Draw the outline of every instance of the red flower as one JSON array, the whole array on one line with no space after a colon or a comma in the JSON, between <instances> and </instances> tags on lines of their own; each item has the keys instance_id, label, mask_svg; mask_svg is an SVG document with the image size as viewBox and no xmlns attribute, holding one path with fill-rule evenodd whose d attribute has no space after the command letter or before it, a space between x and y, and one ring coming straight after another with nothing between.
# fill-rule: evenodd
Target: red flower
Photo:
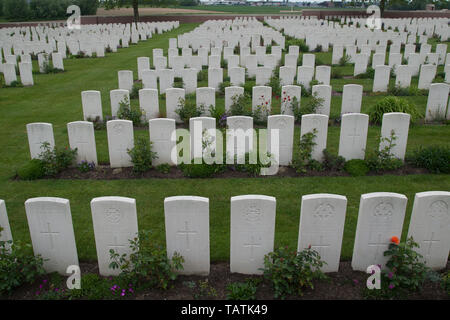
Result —
<instances>
[{"instance_id":1,"label":"red flower","mask_svg":"<svg viewBox=\"0 0 450 320\"><path fill-rule=\"evenodd\" d=\"M397 236L393 236L391 239L391 243L392 242L398 245L400 242L399 238Z\"/></svg>"}]
</instances>

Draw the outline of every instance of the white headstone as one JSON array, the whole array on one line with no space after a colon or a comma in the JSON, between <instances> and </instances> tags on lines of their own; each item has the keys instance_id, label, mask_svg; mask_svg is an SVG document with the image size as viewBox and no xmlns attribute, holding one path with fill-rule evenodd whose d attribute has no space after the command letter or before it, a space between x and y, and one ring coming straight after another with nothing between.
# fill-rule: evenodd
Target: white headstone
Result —
<instances>
[{"instance_id":1,"label":"white headstone","mask_svg":"<svg viewBox=\"0 0 450 320\"><path fill-rule=\"evenodd\" d=\"M273 251L274 243L274 239L276 208L276 198L259 195L244 195L231 198L231 226L230 265L230 272L246 274L263 274L260 269L264 267L264 256Z\"/></svg>"},{"instance_id":2,"label":"white headstone","mask_svg":"<svg viewBox=\"0 0 450 320\"><path fill-rule=\"evenodd\" d=\"M117 117L117 114L120 108L121 103L123 103L129 106L130 106L130 102L129 91L125 89L118 89L114 90L110 91L111 113L113 117Z\"/></svg>"},{"instance_id":3,"label":"white headstone","mask_svg":"<svg viewBox=\"0 0 450 320\"><path fill-rule=\"evenodd\" d=\"M133 122L128 120L112 120L107 122L107 128L108 144L110 163L111 168L129 167L133 165L131 161L131 158L128 154L128 150L134 149Z\"/></svg>"},{"instance_id":4,"label":"white headstone","mask_svg":"<svg viewBox=\"0 0 450 320\"><path fill-rule=\"evenodd\" d=\"M102 110L102 106L101 95L100 91L89 90L91 91L82 91L81 95L82 99L83 117L86 122L89 119L93 121L98 118L101 121L103 121Z\"/></svg>"},{"instance_id":5,"label":"white headstone","mask_svg":"<svg viewBox=\"0 0 450 320\"><path fill-rule=\"evenodd\" d=\"M190 196L178 196L165 198L164 203L165 223L167 252L168 258L171 259L175 252L179 254L184 258L183 269L177 272L184 275L208 275L210 270L209 222L209 199L200 197Z\"/></svg>"},{"instance_id":6,"label":"white headstone","mask_svg":"<svg viewBox=\"0 0 450 320\"><path fill-rule=\"evenodd\" d=\"M300 106L301 100L301 88L300 86L292 85L287 85L282 87L281 100L281 114L290 115L294 115L293 109L292 108L292 104L295 97L298 102Z\"/></svg>"},{"instance_id":7,"label":"white headstone","mask_svg":"<svg viewBox=\"0 0 450 320\"><path fill-rule=\"evenodd\" d=\"M29 199L25 203L25 208L33 247L34 255L40 255L44 260L44 268L47 273L56 272L62 275L66 275L67 266L78 265L78 258L70 208L69 200L60 198L42 197Z\"/></svg>"},{"instance_id":8,"label":"white headstone","mask_svg":"<svg viewBox=\"0 0 450 320\"><path fill-rule=\"evenodd\" d=\"M382 254L387 250L393 236L401 238L402 230L407 202L407 197L401 194L382 192L362 194L361 196L352 261L352 267L354 270L366 272L367 268L372 265L379 265L383 268L388 258Z\"/></svg>"},{"instance_id":9,"label":"white headstone","mask_svg":"<svg viewBox=\"0 0 450 320\"><path fill-rule=\"evenodd\" d=\"M27 86L33 86L34 84L33 76L32 71L32 63L24 62L20 62L19 65L19 69L21 81L22 85Z\"/></svg>"},{"instance_id":10,"label":"white headstone","mask_svg":"<svg viewBox=\"0 0 450 320\"><path fill-rule=\"evenodd\" d=\"M384 66L380 65L375 67L375 72L373 84L373 92L387 92L389 84L390 74L390 70L392 69L388 66Z\"/></svg>"},{"instance_id":11,"label":"white headstone","mask_svg":"<svg viewBox=\"0 0 450 320\"><path fill-rule=\"evenodd\" d=\"M428 121L442 119L445 117L449 92L450 86L447 84L440 83L430 84L430 88L427 103L425 119Z\"/></svg>"},{"instance_id":12,"label":"white headstone","mask_svg":"<svg viewBox=\"0 0 450 320\"><path fill-rule=\"evenodd\" d=\"M317 66L316 69L316 80L321 84L328 85L330 84L331 72L331 67L327 66Z\"/></svg>"},{"instance_id":13,"label":"white headstone","mask_svg":"<svg viewBox=\"0 0 450 320\"><path fill-rule=\"evenodd\" d=\"M94 127L92 122L84 121L75 121L67 124L69 143L71 149L77 149L76 161L79 165L82 161L86 161L89 163L93 162L97 167L97 159L96 144L94 132Z\"/></svg>"},{"instance_id":14,"label":"white headstone","mask_svg":"<svg viewBox=\"0 0 450 320\"><path fill-rule=\"evenodd\" d=\"M41 147L44 142L48 142L49 144L50 150L53 150L55 144L52 124L48 123L30 123L26 125L29 145L30 150L30 154L32 159L39 158L39 155L44 151Z\"/></svg>"},{"instance_id":15,"label":"white headstone","mask_svg":"<svg viewBox=\"0 0 450 320\"><path fill-rule=\"evenodd\" d=\"M267 126L268 133L267 142L267 151L271 153L271 130L278 130L278 143L279 165L284 166L288 166L292 160L293 146L294 128L295 118L290 115L274 115L268 117Z\"/></svg>"},{"instance_id":16,"label":"white headstone","mask_svg":"<svg viewBox=\"0 0 450 320\"><path fill-rule=\"evenodd\" d=\"M242 87L235 86L225 87L225 112L229 112L231 107L235 101L233 101L233 99L237 101L238 97L244 95L244 88Z\"/></svg>"},{"instance_id":17,"label":"white headstone","mask_svg":"<svg viewBox=\"0 0 450 320\"><path fill-rule=\"evenodd\" d=\"M379 149L382 150L390 143L384 139L390 139L392 131L395 136L395 141L392 142L396 145L391 148L392 155L399 159L403 160L405 156L408 138L409 127L410 121L410 115L405 113L395 113L385 113L383 116L381 131L381 137L382 141L380 143Z\"/></svg>"},{"instance_id":18,"label":"white headstone","mask_svg":"<svg viewBox=\"0 0 450 320\"><path fill-rule=\"evenodd\" d=\"M120 89L128 90L130 93L133 87L133 72L128 70L123 70L118 72L118 76L119 88Z\"/></svg>"},{"instance_id":19,"label":"white headstone","mask_svg":"<svg viewBox=\"0 0 450 320\"><path fill-rule=\"evenodd\" d=\"M343 157L348 161L354 159L359 159L364 160L365 154L369 121L369 117L367 114L355 113L348 113L342 115L339 149L339 156Z\"/></svg>"},{"instance_id":20,"label":"white headstone","mask_svg":"<svg viewBox=\"0 0 450 320\"><path fill-rule=\"evenodd\" d=\"M152 164L156 166L162 164L177 165L176 161L172 161L172 151L176 146L175 140L172 141L172 135L175 135L176 124L174 119L162 118L158 118L156 119L151 119L149 122L149 128L150 140L152 143L152 151L156 152L157 158L152 161Z\"/></svg>"},{"instance_id":21,"label":"white headstone","mask_svg":"<svg viewBox=\"0 0 450 320\"><path fill-rule=\"evenodd\" d=\"M425 90L429 90L432 83L436 75L437 70L437 66L432 64L427 64L429 65L421 65L418 87L418 89Z\"/></svg>"},{"instance_id":22,"label":"white headstone","mask_svg":"<svg viewBox=\"0 0 450 320\"><path fill-rule=\"evenodd\" d=\"M322 85L316 85L312 87L312 95L320 99L321 99L322 102L316 111L317 114L321 114L329 116L330 115L331 101L331 97L332 89L330 85L326 85L324 84Z\"/></svg>"},{"instance_id":23,"label":"white headstone","mask_svg":"<svg viewBox=\"0 0 450 320\"><path fill-rule=\"evenodd\" d=\"M142 70L142 80L143 88L146 89L158 89L157 80L157 71L148 69L146 70Z\"/></svg>"},{"instance_id":24,"label":"white headstone","mask_svg":"<svg viewBox=\"0 0 450 320\"><path fill-rule=\"evenodd\" d=\"M169 118L174 119L178 122L182 122L179 116L176 112L176 111L180 106L181 101L185 99L185 90L180 88L170 88L166 90L166 117Z\"/></svg>"},{"instance_id":25,"label":"white headstone","mask_svg":"<svg viewBox=\"0 0 450 320\"><path fill-rule=\"evenodd\" d=\"M135 199L120 197L101 197L92 199L91 204L91 208L97 255L100 276L114 276L120 274L120 270L109 268L111 261L110 254L110 250L113 250L120 255L126 254L128 257L131 252L130 245L130 241L138 236L138 229L136 207L136 203Z\"/></svg>"},{"instance_id":26,"label":"white headstone","mask_svg":"<svg viewBox=\"0 0 450 320\"><path fill-rule=\"evenodd\" d=\"M323 158L323 150L326 149L328 128L328 116L319 114L308 114L302 116L300 139L304 135L308 133L313 132L315 128L317 130L315 139L314 140L315 144L311 155L313 160L321 161Z\"/></svg>"},{"instance_id":27,"label":"white headstone","mask_svg":"<svg viewBox=\"0 0 450 320\"><path fill-rule=\"evenodd\" d=\"M343 96L342 101L341 114L350 113L359 113L361 110L362 99L363 93L363 86L354 84L343 85Z\"/></svg>"},{"instance_id":28,"label":"white headstone","mask_svg":"<svg viewBox=\"0 0 450 320\"><path fill-rule=\"evenodd\" d=\"M313 79L314 75L314 69L313 67L301 66L299 68L298 66L297 79L297 83L304 86L304 88L308 89L309 91L310 87L310 83Z\"/></svg>"},{"instance_id":29,"label":"white headstone","mask_svg":"<svg viewBox=\"0 0 450 320\"><path fill-rule=\"evenodd\" d=\"M0 226L2 229L0 232L0 241L5 241L3 242L11 241L13 240L9 222L6 208L5 201L4 200L0 200ZM8 243L5 247L5 248L9 248L10 246Z\"/></svg>"},{"instance_id":30,"label":"white headstone","mask_svg":"<svg viewBox=\"0 0 450 320\"><path fill-rule=\"evenodd\" d=\"M340 257L343 235L346 214L347 200L345 196L330 194L311 194L302 196L302 200L298 243L298 247L297 251L299 252L309 247L318 252L322 261L327 263L320 269L324 272L337 272L339 268Z\"/></svg>"},{"instance_id":31,"label":"white headstone","mask_svg":"<svg viewBox=\"0 0 450 320\"><path fill-rule=\"evenodd\" d=\"M140 89L139 92L139 105L145 119L147 121L151 119L159 117L159 98L157 89Z\"/></svg>"}]
</instances>

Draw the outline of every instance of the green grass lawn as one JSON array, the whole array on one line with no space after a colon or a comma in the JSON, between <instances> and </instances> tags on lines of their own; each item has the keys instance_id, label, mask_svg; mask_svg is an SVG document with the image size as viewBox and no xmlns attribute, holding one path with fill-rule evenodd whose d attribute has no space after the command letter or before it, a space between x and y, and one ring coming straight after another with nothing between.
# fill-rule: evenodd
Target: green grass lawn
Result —
<instances>
[{"instance_id":1,"label":"green grass lawn","mask_svg":"<svg viewBox=\"0 0 450 320\"><path fill-rule=\"evenodd\" d=\"M64 61L67 72L47 75L35 74L35 87L23 88L0 88L0 188L0 199L5 199L14 238L30 241L24 206L25 199L41 196L63 197L70 200L79 257L83 261L96 259L95 247L90 207L90 199L101 196L123 196L135 198L137 202L139 229L153 229L155 240L162 244L165 240L163 202L165 197L179 195L196 195L210 198L211 260L227 260L229 256L229 231L230 197L245 194L262 194L277 197L276 245L289 245L295 247L297 242L301 195L316 193L334 193L348 196L348 206L342 254L343 259L351 259L360 197L362 193L383 191L403 193L409 198L404 231L405 237L415 192L450 189L450 175L371 176L358 178L342 177L272 178L184 180L164 179L99 181L79 180L64 180L12 181L15 170L29 160L29 151L25 124L33 122L48 122L53 124L56 144L60 146L68 145L66 123L82 119L81 90L101 90L104 115L110 115L109 91L118 87L117 72L121 70L132 70L137 78L137 56L152 56L152 48L164 48L167 55L168 39L196 28L197 24L183 24L180 28L162 35L156 35L149 41L123 49L99 59L68 59ZM408 151L422 145L437 144L450 144L450 126L439 125L411 126L408 143ZM106 130L95 132L99 161L108 162ZM328 149L335 154L338 150L340 127L331 126L328 133ZM369 127L368 149L376 148L381 127ZM361 112L366 112L381 96L364 96ZM331 117L338 118L340 111L341 97L332 97ZM425 113L426 97L406 97ZM342 79L331 82L336 86L356 82L351 79ZM148 130L135 130L135 136L148 135ZM274 100L274 113L279 112L279 101ZM223 109L223 98L217 97L217 105ZM160 100L161 113L165 112L165 101ZM296 126L295 139L299 140L299 128Z\"/></svg>"}]
</instances>

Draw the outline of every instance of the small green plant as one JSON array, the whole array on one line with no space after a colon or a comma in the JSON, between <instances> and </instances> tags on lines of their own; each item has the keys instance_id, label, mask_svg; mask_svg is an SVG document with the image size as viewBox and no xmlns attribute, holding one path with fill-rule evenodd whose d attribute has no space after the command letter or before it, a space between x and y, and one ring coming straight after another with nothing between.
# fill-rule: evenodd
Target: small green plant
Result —
<instances>
[{"instance_id":1,"label":"small green plant","mask_svg":"<svg viewBox=\"0 0 450 320\"><path fill-rule=\"evenodd\" d=\"M67 168L74 163L77 153L77 149L73 150L67 147L63 149L56 146L52 149L49 142L44 142L41 146L42 151L38 156L42 163L45 176L53 176Z\"/></svg>"},{"instance_id":2,"label":"small green plant","mask_svg":"<svg viewBox=\"0 0 450 320\"><path fill-rule=\"evenodd\" d=\"M247 110L247 106L249 103L249 95L245 94L244 95L240 95L236 94L237 95L232 96L231 101L232 99L232 103L230 107L230 113L232 116L245 115L249 115L249 113Z\"/></svg>"},{"instance_id":3,"label":"small green plant","mask_svg":"<svg viewBox=\"0 0 450 320\"><path fill-rule=\"evenodd\" d=\"M193 296L195 300L210 298L216 297L217 296L217 292L215 288L210 285L208 279L204 280L198 280L197 282L193 281L187 281L183 282L184 285L190 289L193 290Z\"/></svg>"},{"instance_id":4,"label":"small green plant","mask_svg":"<svg viewBox=\"0 0 450 320\"><path fill-rule=\"evenodd\" d=\"M322 165L325 170L334 171L340 171L344 170L345 165L346 161L342 156L335 155L331 153L326 149L324 149L323 152L324 158L323 156L323 161Z\"/></svg>"},{"instance_id":5,"label":"small green plant","mask_svg":"<svg viewBox=\"0 0 450 320\"><path fill-rule=\"evenodd\" d=\"M164 174L168 174L170 172L171 166L169 164L165 163L163 164L161 164L155 167L155 169L159 172Z\"/></svg>"},{"instance_id":6,"label":"small green plant","mask_svg":"<svg viewBox=\"0 0 450 320\"><path fill-rule=\"evenodd\" d=\"M106 128L106 125L104 121L100 120L100 118L98 115L95 119L88 117L87 120L88 121L92 122L94 127L94 130L101 130Z\"/></svg>"},{"instance_id":7,"label":"small green plant","mask_svg":"<svg viewBox=\"0 0 450 320\"><path fill-rule=\"evenodd\" d=\"M270 86L272 89L272 94L273 96L280 93L278 92L281 92L281 88L282 88L279 76L274 72L270 78L268 86Z\"/></svg>"},{"instance_id":8,"label":"small green plant","mask_svg":"<svg viewBox=\"0 0 450 320\"><path fill-rule=\"evenodd\" d=\"M318 94L313 94L310 98L304 105L300 107L300 104L294 96L292 103L291 104L291 108L293 112L295 118L298 123L301 123L302 116L308 114L316 114L321 107L322 107L325 100L317 95Z\"/></svg>"},{"instance_id":9,"label":"small green plant","mask_svg":"<svg viewBox=\"0 0 450 320\"><path fill-rule=\"evenodd\" d=\"M349 55L345 54L346 55L343 55L339 61L339 66L346 66L350 64L351 58Z\"/></svg>"},{"instance_id":10,"label":"small green plant","mask_svg":"<svg viewBox=\"0 0 450 320\"><path fill-rule=\"evenodd\" d=\"M368 67L365 73L358 74L355 78L358 79L374 79L375 71L372 67Z\"/></svg>"},{"instance_id":11,"label":"small green plant","mask_svg":"<svg viewBox=\"0 0 450 320\"><path fill-rule=\"evenodd\" d=\"M246 279L246 282L234 282L227 285L227 300L256 300L256 295L258 287L261 282L261 279Z\"/></svg>"},{"instance_id":12,"label":"small green plant","mask_svg":"<svg viewBox=\"0 0 450 320\"><path fill-rule=\"evenodd\" d=\"M388 90L388 94L394 96L419 96L426 95L426 91L418 89L416 86L411 86L407 88L403 88L399 86L393 85L391 85Z\"/></svg>"},{"instance_id":13,"label":"small green plant","mask_svg":"<svg viewBox=\"0 0 450 320\"><path fill-rule=\"evenodd\" d=\"M299 173L305 173L309 165L312 161L312 153L313 149L316 144L314 141L317 135L317 129L314 128L312 132L309 132L303 135L298 143L298 147L292 161L292 167Z\"/></svg>"},{"instance_id":14,"label":"small green plant","mask_svg":"<svg viewBox=\"0 0 450 320\"><path fill-rule=\"evenodd\" d=\"M45 270L43 268L43 263L44 261L40 255L33 255L31 245L29 244L24 244L20 241L17 240L13 242L11 241L0 241L0 295L10 295L13 291L15 289L26 283L31 283L36 282L37 278L45 274ZM0 235L2 230L0 226Z\"/></svg>"},{"instance_id":15,"label":"small green plant","mask_svg":"<svg viewBox=\"0 0 450 320\"><path fill-rule=\"evenodd\" d=\"M134 126L140 126L142 123L142 119L143 115L142 111L139 107L131 106L129 101L128 98L123 99L119 104L119 109L117 113L117 117L120 119L128 120L132 121Z\"/></svg>"},{"instance_id":16,"label":"small green plant","mask_svg":"<svg viewBox=\"0 0 450 320\"><path fill-rule=\"evenodd\" d=\"M201 164L195 164L195 158L193 162L193 163L188 164L184 164L184 163L180 165L180 168L183 173L184 177L195 178L207 178L211 177L215 174L223 171L224 169L223 165L217 164L207 164L203 162L203 159Z\"/></svg>"},{"instance_id":17,"label":"small green plant","mask_svg":"<svg viewBox=\"0 0 450 320\"><path fill-rule=\"evenodd\" d=\"M130 95L130 99L138 99L139 97L139 90L143 88L143 86L141 82L138 82L133 84L132 89Z\"/></svg>"},{"instance_id":18,"label":"small green plant","mask_svg":"<svg viewBox=\"0 0 450 320\"><path fill-rule=\"evenodd\" d=\"M442 275L441 284L442 289L446 291L449 296L450 296L450 270Z\"/></svg>"},{"instance_id":19,"label":"small green plant","mask_svg":"<svg viewBox=\"0 0 450 320\"><path fill-rule=\"evenodd\" d=\"M430 171L430 172L440 174L438 173L450 174L450 146L430 145L432 146L420 147L414 150L411 154L407 156L406 161L416 167L424 168Z\"/></svg>"},{"instance_id":20,"label":"small green plant","mask_svg":"<svg viewBox=\"0 0 450 320\"><path fill-rule=\"evenodd\" d=\"M320 268L326 263L321 260L319 253L310 247L299 252L290 249L286 246L275 249L275 251L268 254L264 257L264 277L271 281L275 294L275 298L284 298L288 295L302 295L305 288L309 288L313 289L314 285L313 281L317 279L322 279L326 278Z\"/></svg>"},{"instance_id":21,"label":"small green plant","mask_svg":"<svg viewBox=\"0 0 450 320\"><path fill-rule=\"evenodd\" d=\"M339 70L334 69L333 71L332 69L331 75L331 79L342 79L343 77L343 75L341 71Z\"/></svg>"},{"instance_id":22,"label":"small green plant","mask_svg":"<svg viewBox=\"0 0 450 320\"><path fill-rule=\"evenodd\" d=\"M20 179L25 180L34 180L39 179L45 176L45 172L44 165L42 161L38 159L33 159L29 161L28 161L25 165L17 170L17 175Z\"/></svg>"},{"instance_id":23,"label":"small green plant","mask_svg":"<svg viewBox=\"0 0 450 320\"><path fill-rule=\"evenodd\" d=\"M127 152L130 157L133 164L133 171L136 173L142 173L148 171L152 166L152 161L158 157L156 153L152 151L152 142L147 139L143 137L139 137L135 143L135 146L130 150L129 148Z\"/></svg>"},{"instance_id":24,"label":"small green plant","mask_svg":"<svg viewBox=\"0 0 450 320\"><path fill-rule=\"evenodd\" d=\"M163 247L157 244L154 240L150 239L151 231L143 230L133 239L129 239L131 252L128 257L126 254L120 255L113 249L110 250L110 254L111 262L109 267L113 269L120 269L121 272L119 276L123 278L127 282L132 284L137 288L145 289L150 288L168 289L173 281L177 278L177 270L182 270L184 259L182 256L175 252L171 258L168 258L166 251Z\"/></svg>"},{"instance_id":25,"label":"small green plant","mask_svg":"<svg viewBox=\"0 0 450 320\"><path fill-rule=\"evenodd\" d=\"M245 159L243 164L238 164L237 161L238 163L237 155L235 155L234 164L231 169L238 171L239 172L245 172L251 175L252 176L257 176L261 174L261 170L264 168L269 168L274 160L273 156L268 152L266 155L267 159L267 163L266 164L262 163L259 153L254 152L256 153L252 155L250 154L251 153L246 153L244 159ZM250 163L252 158L256 159L255 163Z\"/></svg>"},{"instance_id":26,"label":"small green plant","mask_svg":"<svg viewBox=\"0 0 450 320\"><path fill-rule=\"evenodd\" d=\"M346 172L353 176L353 177L364 176L369 172L369 168L366 163L366 161L359 159L353 159L346 162L344 167Z\"/></svg>"},{"instance_id":27,"label":"small green plant","mask_svg":"<svg viewBox=\"0 0 450 320\"><path fill-rule=\"evenodd\" d=\"M204 112L204 107L203 105L199 106L197 106L195 101L183 99L181 97L178 104L178 108L175 111L183 122L186 124L189 124L189 119L193 117L197 117L201 116Z\"/></svg>"},{"instance_id":28,"label":"small green plant","mask_svg":"<svg viewBox=\"0 0 450 320\"><path fill-rule=\"evenodd\" d=\"M184 86L184 82L182 77L174 77L173 87L176 88L183 88Z\"/></svg>"},{"instance_id":29,"label":"small green plant","mask_svg":"<svg viewBox=\"0 0 450 320\"><path fill-rule=\"evenodd\" d=\"M393 129L389 137L383 137L380 142L385 144L384 148L380 150L376 149L371 153L368 156L366 160L367 165L371 171L381 172L388 170L395 170L403 166L403 161L397 158L393 155L392 150L396 145L395 142L397 138Z\"/></svg>"},{"instance_id":30,"label":"small green plant","mask_svg":"<svg viewBox=\"0 0 450 320\"><path fill-rule=\"evenodd\" d=\"M225 114L224 110L215 106L211 105L210 107L209 105L209 112L211 116L212 117L216 119L216 126L221 126L221 124L220 122L222 118Z\"/></svg>"},{"instance_id":31,"label":"small green plant","mask_svg":"<svg viewBox=\"0 0 450 320\"><path fill-rule=\"evenodd\" d=\"M396 112L408 113L411 117L411 122L414 123L421 117L415 105L409 103L407 100L400 98L389 96L380 100L380 101L370 108L368 113L370 118L371 123L376 124L381 124L382 122L383 116L385 113Z\"/></svg>"},{"instance_id":32,"label":"small green plant","mask_svg":"<svg viewBox=\"0 0 450 320\"><path fill-rule=\"evenodd\" d=\"M95 169L95 164L94 162L90 162L83 160L78 165L78 170L83 173L91 171Z\"/></svg>"}]
</instances>

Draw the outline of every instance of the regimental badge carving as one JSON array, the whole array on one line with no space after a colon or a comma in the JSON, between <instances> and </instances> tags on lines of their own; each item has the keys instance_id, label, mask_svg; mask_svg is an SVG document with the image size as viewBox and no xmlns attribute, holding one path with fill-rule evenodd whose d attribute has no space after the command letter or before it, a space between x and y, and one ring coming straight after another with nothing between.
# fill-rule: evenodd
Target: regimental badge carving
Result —
<instances>
[{"instance_id":1,"label":"regimental badge carving","mask_svg":"<svg viewBox=\"0 0 450 320\"><path fill-rule=\"evenodd\" d=\"M286 128L287 126L287 121L284 119L279 119L277 123L278 127L282 129Z\"/></svg>"},{"instance_id":2,"label":"regimental badge carving","mask_svg":"<svg viewBox=\"0 0 450 320\"><path fill-rule=\"evenodd\" d=\"M236 122L235 120L234 127L236 129L240 129L244 128L244 121L242 120L237 120Z\"/></svg>"},{"instance_id":3,"label":"regimental badge carving","mask_svg":"<svg viewBox=\"0 0 450 320\"><path fill-rule=\"evenodd\" d=\"M433 202L430 206L427 212L428 215L434 218L442 218L446 215L448 215L448 207L447 203L441 200L440 200Z\"/></svg>"},{"instance_id":4,"label":"regimental badge carving","mask_svg":"<svg viewBox=\"0 0 450 320\"><path fill-rule=\"evenodd\" d=\"M108 221L109 222L115 224L119 223L122 217L122 214L120 210L116 208L110 208L105 211L106 218Z\"/></svg>"},{"instance_id":5,"label":"regimental badge carving","mask_svg":"<svg viewBox=\"0 0 450 320\"><path fill-rule=\"evenodd\" d=\"M326 219L335 214L335 209L331 204L327 203L321 203L323 204L319 204L314 211L313 215L315 218Z\"/></svg>"},{"instance_id":6,"label":"regimental badge carving","mask_svg":"<svg viewBox=\"0 0 450 320\"><path fill-rule=\"evenodd\" d=\"M252 203L245 212L244 214L244 218L248 221L252 222L260 220L261 216L261 209L255 204L257 203Z\"/></svg>"},{"instance_id":7,"label":"regimental badge carving","mask_svg":"<svg viewBox=\"0 0 450 320\"><path fill-rule=\"evenodd\" d=\"M123 125L121 124L115 124L113 127L113 128L115 132L115 133L119 134L123 132Z\"/></svg>"},{"instance_id":8,"label":"regimental badge carving","mask_svg":"<svg viewBox=\"0 0 450 320\"><path fill-rule=\"evenodd\" d=\"M375 208L373 214L376 217L387 219L390 219L392 216L394 212L394 208L392 204L387 202L380 202Z\"/></svg>"}]
</instances>

